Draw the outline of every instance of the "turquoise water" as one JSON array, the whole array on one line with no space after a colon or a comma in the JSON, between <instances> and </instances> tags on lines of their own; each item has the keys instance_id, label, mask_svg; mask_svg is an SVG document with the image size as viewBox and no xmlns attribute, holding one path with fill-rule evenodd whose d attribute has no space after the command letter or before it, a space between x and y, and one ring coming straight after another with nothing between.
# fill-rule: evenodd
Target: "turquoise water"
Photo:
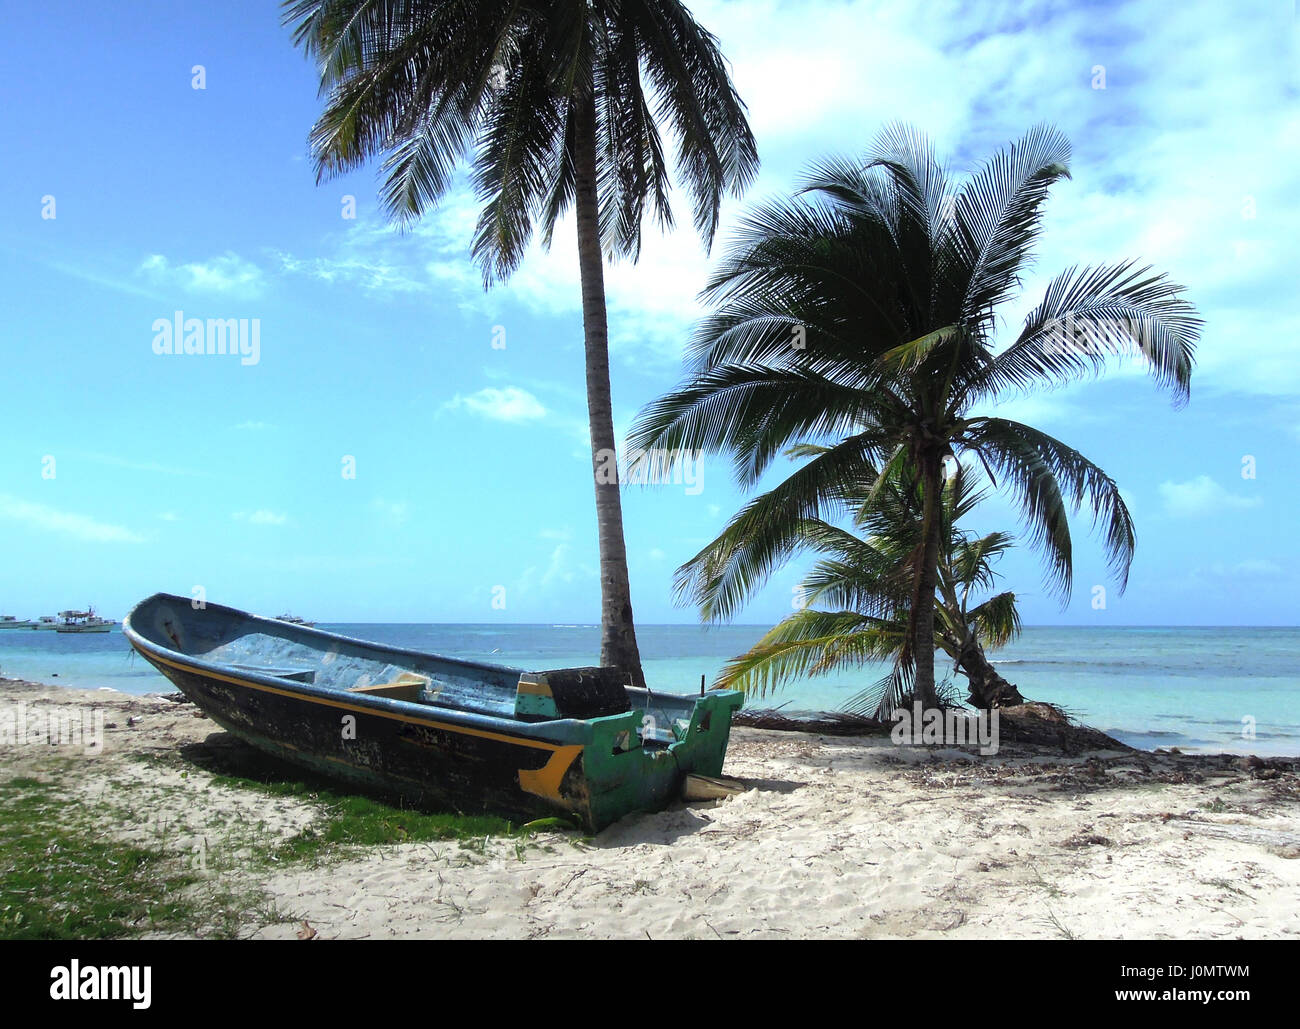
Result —
<instances>
[{"instance_id":1,"label":"turquoise water","mask_svg":"<svg viewBox=\"0 0 1300 1029\"><path fill-rule=\"evenodd\" d=\"M1300 628L1117 628L1029 627L1015 644L990 656L1027 697L1058 703L1083 720L1137 747L1179 746L1185 749L1300 755ZM402 647L533 668L594 664L598 660L599 636L597 626L518 625L321 624L320 628ZM173 689L149 665L133 655L121 633L77 635L0 629L0 675L77 687L108 687L135 694ZM758 626L716 627L645 625L637 629L650 687L675 692L697 691L702 673L710 682L727 658L747 649L765 630ZM756 704L763 706L783 705L786 712L832 710L883 673L883 668L869 668L798 683ZM1254 739L1243 736L1244 719L1253 719Z\"/></svg>"}]
</instances>

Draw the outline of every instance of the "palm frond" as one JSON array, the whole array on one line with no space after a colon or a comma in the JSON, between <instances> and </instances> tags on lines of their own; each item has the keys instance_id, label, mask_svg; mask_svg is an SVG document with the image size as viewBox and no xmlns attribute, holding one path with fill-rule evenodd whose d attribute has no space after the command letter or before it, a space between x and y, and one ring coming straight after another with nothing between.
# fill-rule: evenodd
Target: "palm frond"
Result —
<instances>
[{"instance_id":1,"label":"palm frond","mask_svg":"<svg viewBox=\"0 0 1300 1029\"><path fill-rule=\"evenodd\" d=\"M407 225L443 197L460 163L469 163L483 209L474 249L488 283L513 271L535 227L549 244L557 221L574 200L572 103L595 96L597 103L597 188L602 242L607 254L639 257L643 216L648 207L660 227L671 227L670 182L661 125L675 138L680 185L690 196L701 237L712 243L724 192L739 194L756 176L758 149L715 39L675 0L651 0L629 5L537 4L507 0L287 0L281 12L297 46L316 62L326 106L310 137L320 179L351 171L375 156L384 156L383 205L395 221Z\"/></svg>"},{"instance_id":2,"label":"palm frond","mask_svg":"<svg viewBox=\"0 0 1300 1029\"><path fill-rule=\"evenodd\" d=\"M710 248L717 229L723 193L740 194L756 177L758 165L757 147L746 117L745 106L734 89L716 38L701 26L678 0L647 0L625 6L621 12L637 33L645 71L659 118L670 127L676 142L678 179L693 201L695 229Z\"/></svg>"},{"instance_id":3,"label":"palm frond","mask_svg":"<svg viewBox=\"0 0 1300 1029\"><path fill-rule=\"evenodd\" d=\"M1020 634L1022 628L1015 593L1008 591L992 596L967 613L967 618L977 637L986 646L992 648L1003 646Z\"/></svg>"},{"instance_id":4,"label":"palm frond","mask_svg":"<svg viewBox=\"0 0 1300 1029\"><path fill-rule=\"evenodd\" d=\"M814 539L809 528L842 514L846 509L841 499L870 465L871 443L855 436L804 464L780 484L749 502L713 541L677 570L675 585L677 596L696 604L704 621L729 620L777 568Z\"/></svg>"},{"instance_id":5,"label":"palm frond","mask_svg":"<svg viewBox=\"0 0 1300 1029\"><path fill-rule=\"evenodd\" d=\"M1100 528L1111 571L1124 590L1136 543L1132 519L1114 480L1078 451L1040 431L1014 421L998 418L980 418L969 421L963 442L980 453L1002 475L1004 484L1014 492L1030 530L1031 542L1041 550L1048 562L1047 581L1067 602L1072 584L1072 546L1068 523L1068 508L1078 511L1086 500L1093 513L1093 525Z\"/></svg>"},{"instance_id":6,"label":"palm frond","mask_svg":"<svg viewBox=\"0 0 1300 1029\"><path fill-rule=\"evenodd\" d=\"M1041 124L1031 129L1022 139L995 153L959 192L955 208L955 221L967 283L962 309L964 319L977 319L1013 296L1040 228L1042 205L1053 182L1069 177L1070 146L1067 138L1051 125Z\"/></svg>"},{"instance_id":7,"label":"palm frond","mask_svg":"<svg viewBox=\"0 0 1300 1029\"><path fill-rule=\"evenodd\" d=\"M986 396L1008 389L1026 390L1098 374L1116 357L1128 355L1142 357L1159 386L1172 392L1177 407L1188 400L1195 350L1203 323L1190 303L1183 297L1184 287L1131 261L1091 268L1071 268L1050 282L1043 300L1028 316L1018 339L995 358L975 388Z\"/></svg>"},{"instance_id":8,"label":"palm frond","mask_svg":"<svg viewBox=\"0 0 1300 1029\"><path fill-rule=\"evenodd\" d=\"M640 450L663 448L679 451L731 452L738 481L748 484L758 479L771 461L795 441L813 438L841 438L853 434L869 438L860 428L872 422L871 398L828 380L814 371L796 368L784 369L755 365L724 365L711 370L651 403L642 411L628 436L628 446ZM867 445L861 452L869 458L875 448Z\"/></svg>"},{"instance_id":9,"label":"palm frond","mask_svg":"<svg viewBox=\"0 0 1300 1029\"><path fill-rule=\"evenodd\" d=\"M853 611L823 611L809 609L792 614L770 630L747 652L728 662L715 681L716 688L737 689L752 695L765 696L794 679L825 674L845 668L890 659L897 649L897 633L901 630L896 624L877 621Z\"/></svg>"},{"instance_id":10,"label":"palm frond","mask_svg":"<svg viewBox=\"0 0 1300 1029\"><path fill-rule=\"evenodd\" d=\"M887 674L847 699L841 709L846 713L886 719L898 708L912 691L914 679L914 667L896 662Z\"/></svg>"},{"instance_id":11,"label":"palm frond","mask_svg":"<svg viewBox=\"0 0 1300 1029\"><path fill-rule=\"evenodd\" d=\"M522 259L533 234L533 214L554 187L545 175L554 168L554 141L565 132L567 108L549 89L550 69L544 61L524 55L509 69L487 114L472 164L475 190L482 207L471 250L483 270L485 287L510 276Z\"/></svg>"}]
</instances>

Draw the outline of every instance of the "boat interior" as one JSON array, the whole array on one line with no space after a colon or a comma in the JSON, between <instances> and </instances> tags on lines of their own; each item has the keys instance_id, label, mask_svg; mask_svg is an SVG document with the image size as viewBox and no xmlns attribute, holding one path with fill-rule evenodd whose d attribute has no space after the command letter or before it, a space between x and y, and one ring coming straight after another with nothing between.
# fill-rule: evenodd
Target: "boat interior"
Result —
<instances>
[{"instance_id":1,"label":"boat interior","mask_svg":"<svg viewBox=\"0 0 1300 1029\"><path fill-rule=\"evenodd\" d=\"M389 648L212 605L195 609L188 598L158 595L140 604L129 616L130 630L161 649L223 666L234 673L248 673L329 690L528 722L570 718L591 718L637 710L653 713L647 737L672 742L672 725L690 719L694 699L629 687L615 668L581 668L534 672L492 664Z\"/></svg>"}]
</instances>

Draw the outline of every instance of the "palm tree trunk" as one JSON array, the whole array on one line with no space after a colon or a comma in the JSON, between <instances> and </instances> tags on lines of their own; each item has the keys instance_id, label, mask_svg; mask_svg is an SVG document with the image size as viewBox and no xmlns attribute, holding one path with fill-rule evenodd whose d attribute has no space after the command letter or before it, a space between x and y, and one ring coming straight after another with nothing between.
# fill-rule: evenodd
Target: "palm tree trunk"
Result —
<instances>
[{"instance_id":1,"label":"palm tree trunk","mask_svg":"<svg viewBox=\"0 0 1300 1029\"><path fill-rule=\"evenodd\" d=\"M926 707L937 707L938 701L935 685L934 644L934 610L942 520L939 516L940 495L942 487L942 457L927 447L920 459L923 489L923 539L922 562L918 577L917 590L913 597L914 613L913 659L915 663L914 697Z\"/></svg>"},{"instance_id":2,"label":"palm tree trunk","mask_svg":"<svg viewBox=\"0 0 1300 1029\"><path fill-rule=\"evenodd\" d=\"M615 475L607 474L617 466L609 370L607 317L598 214L595 101L591 94L577 101L575 132L575 202L583 313L589 429L592 449L599 547L601 592L601 665L617 667L629 675L633 685L643 687L645 682L634 629L621 507L620 486Z\"/></svg>"},{"instance_id":3,"label":"palm tree trunk","mask_svg":"<svg viewBox=\"0 0 1300 1029\"><path fill-rule=\"evenodd\" d=\"M974 707L986 710L996 707L1009 707L1024 703L1024 699L1015 686L1000 675L986 657L982 645L971 635L962 644L956 660L959 668L967 677L969 686L968 701Z\"/></svg>"}]
</instances>

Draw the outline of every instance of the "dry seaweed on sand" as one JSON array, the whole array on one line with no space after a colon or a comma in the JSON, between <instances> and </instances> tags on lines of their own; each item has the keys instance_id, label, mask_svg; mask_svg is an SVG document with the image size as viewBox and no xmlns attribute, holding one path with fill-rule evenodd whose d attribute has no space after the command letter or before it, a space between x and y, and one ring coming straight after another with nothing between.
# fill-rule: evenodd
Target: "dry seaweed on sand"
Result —
<instances>
[{"instance_id":1,"label":"dry seaweed on sand","mask_svg":"<svg viewBox=\"0 0 1300 1029\"><path fill-rule=\"evenodd\" d=\"M1072 720L1062 708L1047 703L1034 702L999 709L999 735L1002 742L1047 747L1068 754L1097 750L1131 751L1130 747L1100 731ZM785 715L778 709L741 709L733 718L733 724L753 728L824 735L857 736L889 735L893 727L892 722L845 712L826 712L805 716Z\"/></svg>"},{"instance_id":2,"label":"dry seaweed on sand","mask_svg":"<svg viewBox=\"0 0 1300 1029\"><path fill-rule=\"evenodd\" d=\"M999 710L999 736L1005 742L1059 748L1063 753L1074 754L1090 751L1132 751L1131 747L1098 730L1071 719L1065 710L1055 705L1041 702L1031 702Z\"/></svg>"},{"instance_id":3,"label":"dry seaweed on sand","mask_svg":"<svg viewBox=\"0 0 1300 1029\"><path fill-rule=\"evenodd\" d=\"M820 735L888 735L893 725L875 718L843 712L824 712L808 716L798 717L782 714L780 709L742 709L733 715L733 725L759 729L808 733Z\"/></svg>"}]
</instances>

